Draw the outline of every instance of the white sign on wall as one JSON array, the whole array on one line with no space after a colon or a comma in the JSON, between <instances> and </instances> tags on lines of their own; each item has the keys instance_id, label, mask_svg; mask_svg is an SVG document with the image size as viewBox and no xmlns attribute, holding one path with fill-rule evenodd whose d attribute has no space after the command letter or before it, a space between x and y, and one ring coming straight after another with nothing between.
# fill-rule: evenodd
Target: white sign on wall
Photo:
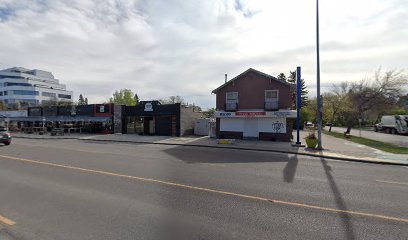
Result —
<instances>
[{"instance_id":1,"label":"white sign on wall","mask_svg":"<svg viewBox=\"0 0 408 240\"><path fill-rule=\"evenodd\" d=\"M248 136L254 136L260 132L273 133L286 133L287 129L286 128L286 118L252 118L248 119L244 118L222 118L220 121L220 131L224 131L243 132ZM258 125L256 128L254 124Z\"/></svg>"},{"instance_id":2,"label":"white sign on wall","mask_svg":"<svg viewBox=\"0 0 408 240\"><path fill-rule=\"evenodd\" d=\"M153 111L153 107L152 103L149 102L145 104L144 112L145 111Z\"/></svg>"},{"instance_id":3,"label":"white sign on wall","mask_svg":"<svg viewBox=\"0 0 408 240\"><path fill-rule=\"evenodd\" d=\"M288 110L282 111L284 110L280 111L271 112L253 111L244 111L232 112L216 111L213 115L217 118L296 118L296 111L292 110Z\"/></svg>"}]
</instances>

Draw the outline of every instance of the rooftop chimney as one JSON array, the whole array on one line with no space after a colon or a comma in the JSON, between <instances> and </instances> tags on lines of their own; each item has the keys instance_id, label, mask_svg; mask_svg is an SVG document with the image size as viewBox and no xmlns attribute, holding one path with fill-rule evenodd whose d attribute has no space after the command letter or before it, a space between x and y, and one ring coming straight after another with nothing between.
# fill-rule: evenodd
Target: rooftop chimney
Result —
<instances>
[{"instance_id":1,"label":"rooftop chimney","mask_svg":"<svg viewBox=\"0 0 408 240\"><path fill-rule=\"evenodd\" d=\"M227 81L227 74L225 74L225 84Z\"/></svg>"}]
</instances>

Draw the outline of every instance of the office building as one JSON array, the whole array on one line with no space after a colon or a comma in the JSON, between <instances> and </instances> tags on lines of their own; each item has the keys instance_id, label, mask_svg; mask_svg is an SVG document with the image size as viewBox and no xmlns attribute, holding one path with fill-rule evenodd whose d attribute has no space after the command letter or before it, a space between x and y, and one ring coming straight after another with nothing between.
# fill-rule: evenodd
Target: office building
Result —
<instances>
[{"instance_id":1,"label":"office building","mask_svg":"<svg viewBox=\"0 0 408 240\"><path fill-rule=\"evenodd\" d=\"M18 105L22 107L34 106L40 104L61 102L62 101L72 101L73 97L73 91L67 91L65 84L60 84L58 79L55 79L51 72L35 69L32 70L20 67L14 67L8 69L0 70L0 99L8 108Z\"/></svg>"}]
</instances>

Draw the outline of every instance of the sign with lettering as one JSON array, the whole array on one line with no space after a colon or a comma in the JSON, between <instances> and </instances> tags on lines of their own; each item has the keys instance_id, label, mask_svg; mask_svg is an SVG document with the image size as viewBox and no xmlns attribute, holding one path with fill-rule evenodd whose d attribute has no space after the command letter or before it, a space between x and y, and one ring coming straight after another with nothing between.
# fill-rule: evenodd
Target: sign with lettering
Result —
<instances>
[{"instance_id":1,"label":"sign with lettering","mask_svg":"<svg viewBox=\"0 0 408 240\"><path fill-rule=\"evenodd\" d=\"M236 116L251 117L260 116L264 116L267 114L264 112L236 112Z\"/></svg>"},{"instance_id":2,"label":"sign with lettering","mask_svg":"<svg viewBox=\"0 0 408 240\"><path fill-rule=\"evenodd\" d=\"M296 118L296 111L292 110L283 110L279 111L269 112L259 111L260 112L254 111L247 111L229 112L217 111L214 113L214 117L219 118L234 118L232 117L247 118L253 117L260 118L265 118L263 117L270 118Z\"/></svg>"},{"instance_id":3,"label":"sign with lettering","mask_svg":"<svg viewBox=\"0 0 408 240\"><path fill-rule=\"evenodd\" d=\"M153 111L153 106L151 102L149 102L145 104L144 112L145 111L151 111L149 112Z\"/></svg>"}]
</instances>

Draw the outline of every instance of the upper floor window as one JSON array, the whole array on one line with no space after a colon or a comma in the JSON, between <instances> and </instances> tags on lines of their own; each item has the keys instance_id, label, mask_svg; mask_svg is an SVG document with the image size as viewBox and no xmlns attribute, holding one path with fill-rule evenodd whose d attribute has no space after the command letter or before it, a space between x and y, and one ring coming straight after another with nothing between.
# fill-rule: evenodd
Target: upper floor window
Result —
<instances>
[{"instance_id":1,"label":"upper floor window","mask_svg":"<svg viewBox=\"0 0 408 240\"><path fill-rule=\"evenodd\" d=\"M237 110L238 100L238 92L228 92L226 93L226 97L225 110L228 111L235 111Z\"/></svg>"},{"instance_id":2,"label":"upper floor window","mask_svg":"<svg viewBox=\"0 0 408 240\"><path fill-rule=\"evenodd\" d=\"M277 90L266 90L265 93L265 100L266 102L273 101L278 101L279 97L279 91Z\"/></svg>"},{"instance_id":3,"label":"upper floor window","mask_svg":"<svg viewBox=\"0 0 408 240\"><path fill-rule=\"evenodd\" d=\"M5 82L4 84L5 88L7 86L32 86L32 84L26 83L19 83L9 82Z\"/></svg>"},{"instance_id":4,"label":"upper floor window","mask_svg":"<svg viewBox=\"0 0 408 240\"><path fill-rule=\"evenodd\" d=\"M238 92L227 92L226 95L226 99L227 103L238 103Z\"/></svg>"},{"instance_id":5,"label":"upper floor window","mask_svg":"<svg viewBox=\"0 0 408 240\"><path fill-rule=\"evenodd\" d=\"M279 108L279 91L277 90L266 90L265 93L265 110L278 110Z\"/></svg>"},{"instance_id":6,"label":"upper floor window","mask_svg":"<svg viewBox=\"0 0 408 240\"><path fill-rule=\"evenodd\" d=\"M38 91L22 90L8 90L10 91L6 91L5 90L4 95L39 95L39 92Z\"/></svg>"},{"instance_id":7,"label":"upper floor window","mask_svg":"<svg viewBox=\"0 0 408 240\"><path fill-rule=\"evenodd\" d=\"M63 94L58 94L58 97L61 98L67 99L71 99L71 95Z\"/></svg>"},{"instance_id":8,"label":"upper floor window","mask_svg":"<svg viewBox=\"0 0 408 240\"><path fill-rule=\"evenodd\" d=\"M56 93L44 92L42 92L42 96L51 97L56 97Z\"/></svg>"}]
</instances>

